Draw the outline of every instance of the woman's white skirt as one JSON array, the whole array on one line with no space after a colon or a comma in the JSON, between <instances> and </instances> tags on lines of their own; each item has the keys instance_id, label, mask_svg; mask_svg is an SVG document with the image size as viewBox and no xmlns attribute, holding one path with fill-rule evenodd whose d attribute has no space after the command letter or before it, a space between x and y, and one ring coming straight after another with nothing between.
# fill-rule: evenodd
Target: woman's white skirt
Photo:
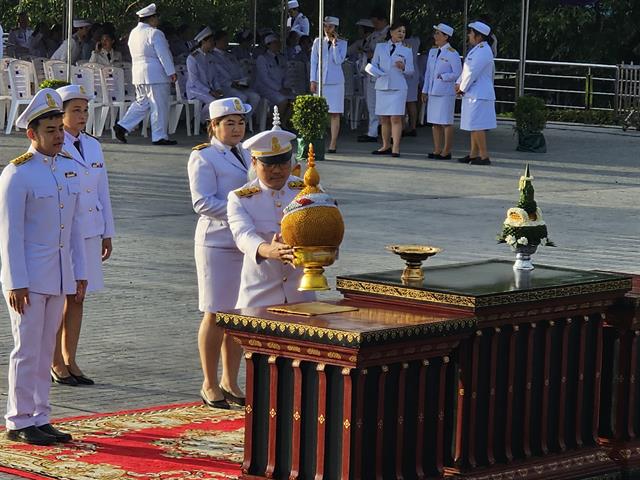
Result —
<instances>
[{"instance_id":1,"label":"woman's white skirt","mask_svg":"<svg viewBox=\"0 0 640 480\"><path fill-rule=\"evenodd\" d=\"M407 98L407 89L400 90L376 90L376 95L375 114L382 116L404 116Z\"/></svg>"},{"instance_id":2,"label":"woman's white skirt","mask_svg":"<svg viewBox=\"0 0 640 480\"><path fill-rule=\"evenodd\" d=\"M195 245L195 260L197 273L200 311L214 313L220 310L235 308L239 291L243 257L243 253L234 248L224 248Z\"/></svg>"},{"instance_id":3,"label":"woman's white skirt","mask_svg":"<svg viewBox=\"0 0 640 480\"><path fill-rule=\"evenodd\" d=\"M454 119L455 101L456 97L452 95L448 96L439 96L429 95L427 105L427 122L431 124L440 125L453 125Z\"/></svg>"},{"instance_id":4,"label":"woman's white skirt","mask_svg":"<svg viewBox=\"0 0 640 480\"><path fill-rule=\"evenodd\" d=\"M99 234L98 236L90 237L85 239L85 253L86 257L85 261L88 284L87 287L87 292L92 292L100 290L104 288L104 282L102 266L102 238Z\"/></svg>"},{"instance_id":5,"label":"woman's white skirt","mask_svg":"<svg viewBox=\"0 0 640 480\"><path fill-rule=\"evenodd\" d=\"M337 84L323 84L323 96L327 101L329 109L329 113L344 113L344 98L345 94L344 83Z\"/></svg>"},{"instance_id":6,"label":"woman's white skirt","mask_svg":"<svg viewBox=\"0 0 640 480\"><path fill-rule=\"evenodd\" d=\"M495 129L497 126L494 100L486 100L466 97L464 95L462 99L461 118L460 129L468 131L478 131L482 130Z\"/></svg>"}]
</instances>

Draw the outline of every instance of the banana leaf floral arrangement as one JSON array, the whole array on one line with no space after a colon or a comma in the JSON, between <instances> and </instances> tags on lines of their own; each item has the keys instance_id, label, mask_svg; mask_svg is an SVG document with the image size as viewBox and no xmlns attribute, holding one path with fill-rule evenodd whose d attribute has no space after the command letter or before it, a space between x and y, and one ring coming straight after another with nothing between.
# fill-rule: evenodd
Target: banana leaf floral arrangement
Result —
<instances>
[{"instance_id":1,"label":"banana leaf floral arrangement","mask_svg":"<svg viewBox=\"0 0 640 480\"><path fill-rule=\"evenodd\" d=\"M534 198L533 177L530 173L529 165L527 164L524 175L520 177L519 184L520 196L517 206L509 209L501 232L497 237L498 243L506 243L514 250L522 246L538 247L538 245L547 246L556 246L548 237L548 232L546 224L542 217L542 213Z\"/></svg>"}]
</instances>

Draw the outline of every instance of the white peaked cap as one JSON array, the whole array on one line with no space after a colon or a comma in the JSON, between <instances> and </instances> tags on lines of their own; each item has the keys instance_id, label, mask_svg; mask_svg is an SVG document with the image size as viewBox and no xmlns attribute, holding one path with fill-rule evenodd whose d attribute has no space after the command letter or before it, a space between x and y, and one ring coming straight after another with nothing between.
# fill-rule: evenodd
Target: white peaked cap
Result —
<instances>
[{"instance_id":1,"label":"white peaked cap","mask_svg":"<svg viewBox=\"0 0 640 480\"><path fill-rule=\"evenodd\" d=\"M491 31L491 28L486 24L482 22L478 21L474 21L467 26L479 32L484 35L489 35Z\"/></svg>"},{"instance_id":2,"label":"white peaked cap","mask_svg":"<svg viewBox=\"0 0 640 480\"><path fill-rule=\"evenodd\" d=\"M452 36L454 32L454 29L450 26L446 24L442 23L437 24L439 25L434 25L433 28L449 36Z\"/></svg>"},{"instance_id":3,"label":"white peaked cap","mask_svg":"<svg viewBox=\"0 0 640 480\"><path fill-rule=\"evenodd\" d=\"M56 90L49 88L44 88L37 92L22 114L17 118L16 125L19 128L26 129L31 122L44 115L51 112L62 113L62 100L59 94Z\"/></svg>"},{"instance_id":4,"label":"white peaked cap","mask_svg":"<svg viewBox=\"0 0 640 480\"><path fill-rule=\"evenodd\" d=\"M243 103L240 98L234 97L230 97L212 101L209 106L209 115L211 119L223 117L229 115L241 115L248 114L252 109L251 105Z\"/></svg>"},{"instance_id":5,"label":"white peaked cap","mask_svg":"<svg viewBox=\"0 0 640 480\"><path fill-rule=\"evenodd\" d=\"M152 3L147 6L136 12L136 14L139 18L143 18L151 16L156 14L156 3Z\"/></svg>"}]
</instances>

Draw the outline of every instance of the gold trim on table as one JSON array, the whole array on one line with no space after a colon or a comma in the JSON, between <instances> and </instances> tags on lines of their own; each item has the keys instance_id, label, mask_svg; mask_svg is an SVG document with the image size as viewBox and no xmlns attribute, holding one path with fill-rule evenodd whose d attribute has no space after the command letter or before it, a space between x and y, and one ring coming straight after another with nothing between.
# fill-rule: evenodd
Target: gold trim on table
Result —
<instances>
[{"instance_id":1,"label":"gold trim on table","mask_svg":"<svg viewBox=\"0 0 640 480\"><path fill-rule=\"evenodd\" d=\"M349 291L381 295L429 303L445 304L465 307L478 308L504 305L508 304L529 302L581 295L628 289L632 289L632 279L624 279L562 287L552 287L548 289L515 292L478 297L430 291L365 281L359 281L337 277L336 289Z\"/></svg>"}]
</instances>

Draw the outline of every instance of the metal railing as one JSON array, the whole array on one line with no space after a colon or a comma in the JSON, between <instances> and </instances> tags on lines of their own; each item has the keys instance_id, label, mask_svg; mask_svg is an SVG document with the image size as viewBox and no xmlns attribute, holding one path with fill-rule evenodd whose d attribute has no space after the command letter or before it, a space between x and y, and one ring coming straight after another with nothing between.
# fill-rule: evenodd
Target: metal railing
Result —
<instances>
[{"instance_id":1,"label":"metal railing","mask_svg":"<svg viewBox=\"0 0 640 480\"><path fill-rule=\"evenodd\" d=\"M579 63L546 61L527 60L524 92L544 98L547 107L558 108L612 111L617 111L618 101L619 65ZM495 76L496 103L507 106L503 110L508 110L516 101L518 89L518 81L519 59L513 59L495 58L496 69Z\"/></svg>"}]
</instances>

